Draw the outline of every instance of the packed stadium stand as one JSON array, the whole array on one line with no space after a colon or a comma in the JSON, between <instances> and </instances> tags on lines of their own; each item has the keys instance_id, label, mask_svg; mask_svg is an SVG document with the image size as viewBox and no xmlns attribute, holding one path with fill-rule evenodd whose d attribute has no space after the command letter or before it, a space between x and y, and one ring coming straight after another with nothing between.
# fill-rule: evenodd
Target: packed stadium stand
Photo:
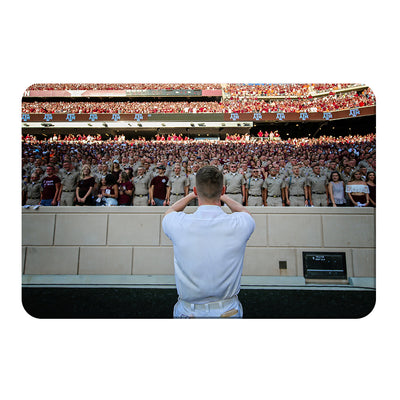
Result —
<instances>
[{"instance_id":1,"label":"packed stadium stand","mask_svg":"<svg viewBox=\"0 0 400 400\"><path fill-rule=\"evenodd\" d=\"M204 165L214 165L222 171L225 177L238 176L242 184L239 188L242 203L249 208L256 222L256 230L248 244L243 270L244 304L250 317L265 317L269 293L265 288L307 289L358 292L357 310L336 302L331 313L323 309L321 316L360 317L372 310L375 296L376 118L376 100L371 88L363 84L336 83L318 84L137 83L131 84L113 83L38 83L27 88L22 97L21 111L22 179L22 260L24 306L32 315L48 317L93 316L93 304L77 314L75 309L61 315L59 309L84 304L81 288L130 287L137 298L129 307L118 313L114 309L105 315L137 317L170 317L170 304L164 300L167 288L175 294L172 245L162 231L161 223L166 207L193 189L196 171ZM307 275L305 255L325 259L324 270L311 270L318 276ZM48 287L59 289L55 303L42 301ZM169 306L161 313L159 306L143 308L150 289L153 304L165 303ZM246 305L246 296L253 296L257 289L258 309L251 308L251 299ZM309 306L298 312L300 316L315 316ZM79 291L65 296L64 287L74 288ZM103 293L105 304L113 304L113 299ZM183 187L173 186L181 180Z\"/></svg>"}]
</instances>

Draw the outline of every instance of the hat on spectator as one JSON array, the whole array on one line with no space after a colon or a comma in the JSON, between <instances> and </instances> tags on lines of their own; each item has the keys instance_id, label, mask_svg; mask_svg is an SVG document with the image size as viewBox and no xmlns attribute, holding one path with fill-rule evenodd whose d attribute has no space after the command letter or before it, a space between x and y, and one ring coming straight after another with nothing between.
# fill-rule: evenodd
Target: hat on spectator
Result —
<instances>
[{"instance_id":1,"label":"hat on spectator","mask_svg":"<svg viewBox=\"0 0 400 400\"><path fill-rule=\"evenodd\" d=\"M156 168L159 169L166 170L166 167L163 165L159 166Z\"/></svg>"},{"instance_id":2,"label":"hat on spectator","mask_svg":"<svg viewBox=\"0 0 400 400\"><path fill-rule=\"evenodd\" d=\"M119 161L116 159L112 161L114 162L112 163L118 163L119 165Z\"/></svg>"}]
</instances>

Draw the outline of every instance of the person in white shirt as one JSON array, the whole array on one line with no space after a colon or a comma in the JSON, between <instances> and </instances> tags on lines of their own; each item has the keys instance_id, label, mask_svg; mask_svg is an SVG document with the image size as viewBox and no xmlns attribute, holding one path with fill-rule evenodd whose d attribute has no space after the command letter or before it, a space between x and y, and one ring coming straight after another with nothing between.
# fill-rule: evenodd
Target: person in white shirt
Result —
<instances>
[{"instance_id":1,"label":"person in white shirt","mask_svg":"<svg viewBox=\"0 0 400 400\"><path fill-rule=\"evenodd\" d=\"M199 318L232 317L241 318L243 314L242 306L237 296L240 290L240 284L246 243L255 229L255 221L245 207L226 195L223 183L223 174L214 166L205 166L198 171L196 177L196 185L192 192L171 206L166 212L162 222L164 232L172 241L174 248L174 263L176 284L179 298L174 308L173 317L178 318L187 318L194 317ZM187 214L182 211L194 197L198 199L199 207L193 214ZM221 200L229 207L232 213L227 215L221 207Z\"/></svg>"}]
</instances>

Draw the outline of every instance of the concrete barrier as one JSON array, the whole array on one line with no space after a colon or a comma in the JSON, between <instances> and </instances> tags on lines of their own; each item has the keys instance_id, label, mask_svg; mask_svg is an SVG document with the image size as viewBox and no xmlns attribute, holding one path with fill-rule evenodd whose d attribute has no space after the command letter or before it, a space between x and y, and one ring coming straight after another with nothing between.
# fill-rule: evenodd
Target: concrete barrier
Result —
<instances>
[{"instance_id":1,"label":"concrete barrier","mask_svg":"<svg viewBox=\"0 0 400 400\"><path fill-rule=\"evenodd\" d=\"M82 283L99 282L113 284L147 282L172 285L174 272L172 243L163 232L161 223L166 207L41 207L37 210L22 209L22 284L48 284L52 282L75 285ZM302 251L345 252L349 282L365 279L375 281L375 210L371 208L332 208L248 207L256 222L256 228L247 245L243 270L243 282L273 282L278 285L296 281L304 285ZM197 207L187 207L186 212L194 212ZM280 261L286 261L286 268L280 268Z\"/></svg>"}]
</instances>

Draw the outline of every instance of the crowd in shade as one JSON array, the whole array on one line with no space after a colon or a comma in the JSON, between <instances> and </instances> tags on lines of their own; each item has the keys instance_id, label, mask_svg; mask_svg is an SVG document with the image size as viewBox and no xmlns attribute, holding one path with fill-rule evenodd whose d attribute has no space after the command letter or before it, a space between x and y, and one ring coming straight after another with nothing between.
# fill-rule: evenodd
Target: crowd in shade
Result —
<instances>
[{"instance_id":1,"label":"crowd in shade","mask_svg":"<svg viewBox=\"0 0 400 400\"><path fill-rule=\"evenodd\" d=\"M372 133L363 135L339 137L299 138L283 140L267 131L263 137L249 139L248 135L231 135L225 140L164 140L160 136L147 140L143 138L131 140L119 137L105 141L98 137L88 141L86 137L56 137L46 140L38 140L32 136L22 137L22 204L26 207L35 206L146 206L171 205L193 189L197 170L206 165L213 165L223 172L228 195L248 206L302 206L363 207L376 205L376 136ZM274 140L265 140L269 136Z\"/></svg>"}]
</instances>

